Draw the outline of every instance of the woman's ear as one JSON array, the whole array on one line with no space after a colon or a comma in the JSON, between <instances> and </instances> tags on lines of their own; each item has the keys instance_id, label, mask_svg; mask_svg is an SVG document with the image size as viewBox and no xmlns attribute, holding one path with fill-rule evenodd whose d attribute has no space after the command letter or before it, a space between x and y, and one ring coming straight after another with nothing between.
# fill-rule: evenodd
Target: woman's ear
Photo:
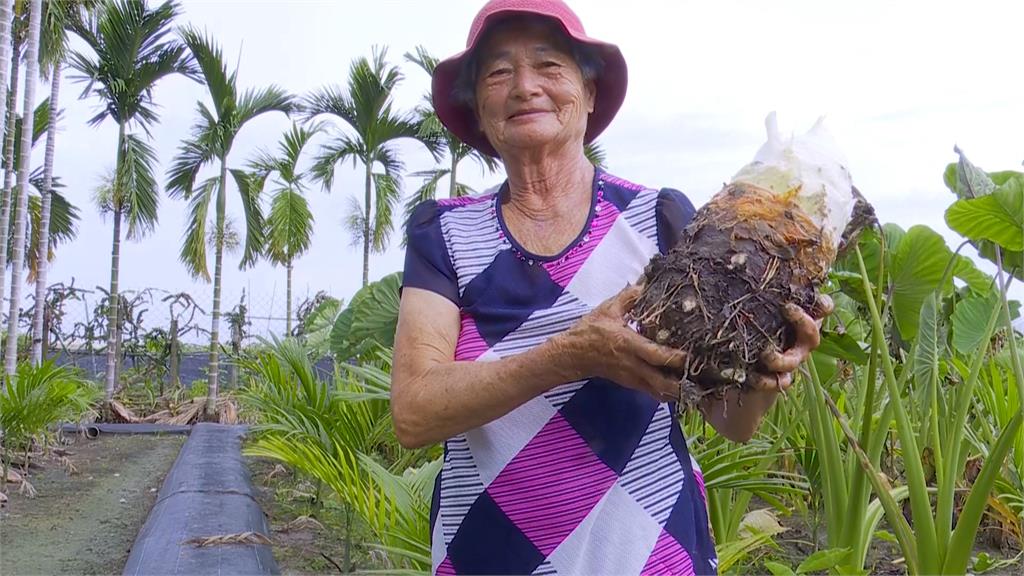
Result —
<instances>
[{"instance_id":1,"label":"woman's ear","mask_svg":"<svg viewBox=\"0 0 1024 576\"><path fill-rule=\"evenodd\" d=\"M589 114L594 112L596 96L596 84L594 80L588 80L585 84L585 88L587 95L587 108Z\"/></svg>"}]
</instances>

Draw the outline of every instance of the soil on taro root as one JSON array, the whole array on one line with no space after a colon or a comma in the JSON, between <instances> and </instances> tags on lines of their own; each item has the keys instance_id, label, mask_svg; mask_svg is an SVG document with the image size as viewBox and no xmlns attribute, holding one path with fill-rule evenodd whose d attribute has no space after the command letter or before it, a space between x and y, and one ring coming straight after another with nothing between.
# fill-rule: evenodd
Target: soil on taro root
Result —
<instances>
[{"instance_id":1,"label":"soil on taro root","mask_svg":"<svg viewBox=\"0 0 1024 576\"><path fill-rule=\"evenodd\" d=\"M158 490L185 440L184 436L101 436L93 441L77 435L66 448L70 453L68 458L76 471L69 474L68 469L56 460L46 459L41 462L42 469L32 471L29 480L37 492L35 499L19 494L16 485L8 485L9 502L0 512L0 575L64 574L120 574L134 540L156 498Z\"/></svg>"}]
</instances>

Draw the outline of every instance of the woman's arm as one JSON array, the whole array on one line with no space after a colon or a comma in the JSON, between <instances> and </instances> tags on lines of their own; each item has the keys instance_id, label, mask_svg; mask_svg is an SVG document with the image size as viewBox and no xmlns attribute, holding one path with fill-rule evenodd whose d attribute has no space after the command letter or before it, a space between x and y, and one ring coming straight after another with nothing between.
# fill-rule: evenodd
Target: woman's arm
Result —
<instances>
[{"instance_id":1,"label":"woman's arm","mask_svg":"<svg viewBox=\"0 0 1024 576\"><path fill-rule=\"evenodd\" d=\"M413 448L444 440L497 419L536 396L558 385L591 377L602 377L648 393L663 401L675 396L678 382L666 372L682 370L683 354L649 341L628 327L624 318L639 294L639 287L629 287L594 310L565 332L526 352L491 362L456 362L454 355L460 328L459 311L450 300L427 290L406 287L401 298L392 375L392 412L397 438L404 447Z\"/></svg>"}]
</instances>

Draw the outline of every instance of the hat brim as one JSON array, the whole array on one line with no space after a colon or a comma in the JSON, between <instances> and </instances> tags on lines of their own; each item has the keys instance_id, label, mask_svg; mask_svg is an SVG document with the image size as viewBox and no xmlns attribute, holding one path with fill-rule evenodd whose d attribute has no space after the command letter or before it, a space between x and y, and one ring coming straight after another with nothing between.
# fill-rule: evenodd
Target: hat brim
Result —
<instances>
[{"instance_id":1,"label":"hat brim","mask_svg":"<svg viewBox=\"0 0 1024 576\"><path fill-rule=\"evenodd\" d=\"M454 100L453 90L464 63L475 48L474 46L438 63L433 73L431 97L436 113L443 124L462 141L483 153L493 157L500 156L479 128L474 110ZM627 66L619 48L615 45L572 32L561 26L562 30L573 40L597 48L603 60L603 67L595 81L596 92L594 110L589 117L583 143L590 143L608 127L624 101L628 82ZM500 16L506 16L513 11L492 14L484 29Z\"/></svg>"}]
</instances>

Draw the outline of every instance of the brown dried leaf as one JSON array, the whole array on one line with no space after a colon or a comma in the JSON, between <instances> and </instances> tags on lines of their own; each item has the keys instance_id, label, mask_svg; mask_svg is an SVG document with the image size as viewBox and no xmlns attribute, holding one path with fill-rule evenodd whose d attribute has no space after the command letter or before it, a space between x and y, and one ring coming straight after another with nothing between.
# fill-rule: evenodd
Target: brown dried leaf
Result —
<instances>
[{"instance_id":1,"label":"brown dried leaf","mask_svg":"<svg viewBox=\"0 0 1024 576\"><path fill-rule=\"evenodd\" d=\"M303 515L298 517L279 528L275 531L282 532L289 532L295 530L312 529L323 530L324 526L317 520L307 515Z\"/></svg>"},{"instance_id":2,"label":"brown dried leaf","mask_svg":"<svg viewBox=\"0 0 1024 576\"><path fill-rule=\"evenodd\" d=\"M185 541L184 543L198 547L203 547L234 544L255 545L272 545L272 540L262 533L248 531L234 534L220 535L193 538Z\"/></svg>"},{"instance_id":3,"label":"brown dried leaf","mask_svg":"<svg viewBox=\"0 0 1024 576\"><path fill-rule=\"evenodd\" d=\"M141 420L133 412L118 401L115 400L110 402L110 407L112 415L127 423L139 423Z\"/></svg>"}]
</instances>

